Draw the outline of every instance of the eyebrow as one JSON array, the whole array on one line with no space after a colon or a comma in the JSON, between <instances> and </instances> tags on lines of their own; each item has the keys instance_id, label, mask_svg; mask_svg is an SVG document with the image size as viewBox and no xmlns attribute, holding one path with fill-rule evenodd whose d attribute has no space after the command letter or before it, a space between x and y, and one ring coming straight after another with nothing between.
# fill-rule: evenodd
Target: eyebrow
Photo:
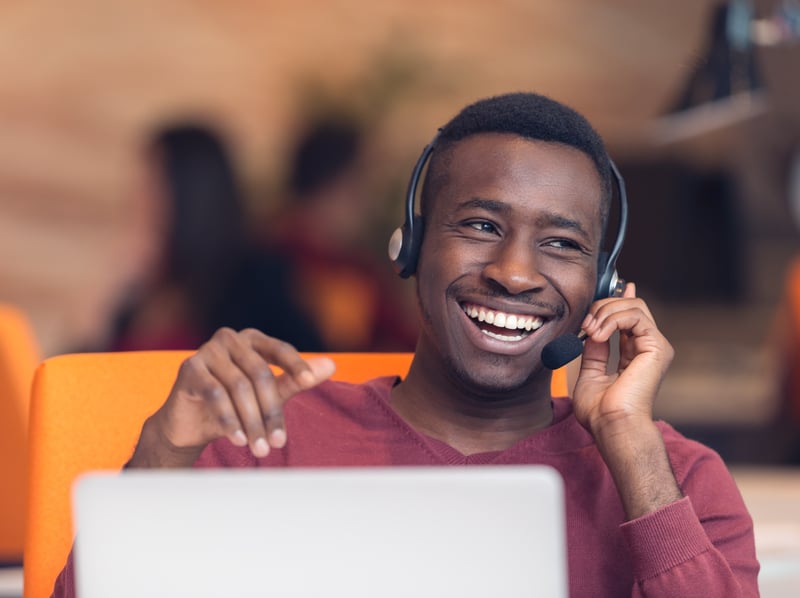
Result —
<instances>
[{"instance_id":1,"label":"eyebrow","mask_svg":"<svg viewBox=\"0 0 800 598\"><path fill-rule=\"evenodd\" d=\"M458 209L470 209L474 208L481 209L494 213L506 213L510 212L510 207L506 204L500 201L475 197L477 198L472 198L461 203L458 207Z\"/></svg>"},{"instance_id":2,"label":"eyebrow","mask_svg":"<svg viewBox=\"0 0 800 598\"><path fill-rule=\"evenodd\" d=\"M588 239L589 235L579 221L565 216L564 215L551 212L547 212L537 217L537 225L544 227L549 226L559 228L573 230Z\"/></svg>"},{"instance_id":3,"label":"eyebrow","mask_svg":"<svg viewBox=\"0 0 800 598\"><path fill-rule=\"evenodd\" d=\"M563 229L573 230L587 239L591 237L579 221L554 212L546 212L538 216L536 223L541 227L553 227ZM463 202L459 205L459 209L465 209L476 208L499 214L506 214L510 213L511 209L506 203L496 200L481 198L472 198Z\"/></svg>"}]
</instances>

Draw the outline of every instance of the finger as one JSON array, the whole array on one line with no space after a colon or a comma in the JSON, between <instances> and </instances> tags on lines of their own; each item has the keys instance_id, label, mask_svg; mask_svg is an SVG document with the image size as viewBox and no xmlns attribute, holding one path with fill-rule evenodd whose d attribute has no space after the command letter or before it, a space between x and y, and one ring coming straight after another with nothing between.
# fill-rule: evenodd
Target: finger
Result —
<instances>
[{"instance_id":1,"label":"finger","mask_svg":"<svg viewBox=\"0 0 800 598\"><path fill-rule=\"evenodd\" d=\"M598 376L606 376L610 352L609 342L595 342L589 337L584 343L584 350L581 356L579 378L589 375L594 377Z\"/></svg>"},{"instance_id":2,"label":"finger","mask_svg":"<svg viewBox=\"0 0 800 598\"><path fill-rule=\"evenodd\" d=\"M259 334L255 331L249 337L253 349L257 352L269 363L279 367L282 371L277 377L278 398L284 402L299 392L312 387L329 378L335 371L335 363L330 358L323 356L304 358L291 344Z\"/></svg>"},{"instance_id":3,"label":"finger","mask_svg":"<svg viewBox=\"0 0 800 598\"><path fill-rule=\"evenodd\" d=\"M255 399L261 424L259 431L263 431L263 437L268 446L266 450L258 439L260 456L265 456L269 451L269 445L278 448L284 445L285 439L285 432L283 432L282 402L279 398L274 372L267 362L245 342L231 348L231 358L233 362L245 375L251 386ZM274 438L277 434L281 438Z\"/></svg>"},{"instance_id":4,"label":"finger","mask_svg":"<svg viewBox=\"0 0 800 598\"><path fill-rule=\"evenodd\" d=\"M252 380L252 374L242 369L240 364L247 361L244 356L251 351L240 335L232 331L223 330L214 335L218 343L210 344L207 350L210 355L208 362L209 371L220 383L227 396L218 400L223 401L226 397L237 413L240 424L252 452L257 457L265 457L269 452L269 445L262 412ZM273 376L265 363L262 369L263 375Z\"/></svg>"},{"instance_id":5,"label":"finger","mask_svg":"<svg viewBox=\"0 0 800 598\"><path fill-rule=\"evenodd\" d=\"M625 297L614 299L606 300L601 304L596 304L581 325L588 335L598 341L605 341L617 330L629 334L634 334L637 332L626 327L621 323L625 321L632 322L640 320L647 326L655 327L655 319L646 304L642 299L634 297Z\"/></svg>"},{"instance_id":6,"label":"finger","mask_svg":"<svg viewBox=\"0 0 800 598\"><path fill-rule=\"evenodd\" d=\"M654 321L644 309L638 304L634 304L627 307L621 306L598 313L594 320L591 330L587 330L589 337L598 342L606 342L615 332L620 331L621 337L628 336L638 337L647 335L658 329Z\"/></svg>"},{"instance_id":7,"label":"finger","mask_svg":"<svg viewBox=\"0 0 800 598\"><path fill-rule=\"evenodd\" d=\"M627 282L624 289L622 297L629 298L636 298L636 290L635 283L631 282Z\"/></svg>"},{"instance_id":8,"label":"finger","mask_svg":"<svg viewBox=\"0 0 800 598\"><path fill-rule=\"evenodd\" d=\"M306 369L301 380L298 376L290 372L284 372L276 377L280 395L288 398L301 391L312 387L330 378L334 373L336 369L335 363L331 358L323 356L308 357L305 361Z\"/></svg>"},{"instance_id":9,"label":"finger","mask_svg":"<svg viewBox=\"0 0 800 598\"><path fill-rule=\"evenodd\" d=\"M283 408L284 404L296 394L329 378L335 372L335 364L330 358L320 356L306 359L306 364L311 375L309 386L299 386L294 376L287 372L282 373L268 381L269 389L262 389L260 378L256 380L256 390L262 409L268 441L272 447L279 448L284 447L287 437L287 432L285 426Z\"/></svg>"},{"instance_id":10,"label":"finger","mask_svg":"<svg viewBox=\"0 0 800 598\"><path fill-rule=\"evenodd\" d=\"M204 407L205 414L202 419L210 424L209 434L214 438L221 436L227 436L235 446L245 446L247 442L238 414L228 397L225 388L213 374L208 370L203 348L198 353L186 360L181 366L179 372L179 379L187 379L191 381L187 394L188 400L199 400Z\"/></svg>"},{"instance_id":11,"label":"finger","mask_svg":"<svg viewBox=\"0 0 800 598\"><path fill-rule=\"evenodd\" d=\"M246 330L241 334L246 340L247 351L237 352L234 356L235 361L246 372L253 385L261 411L268 443L277 449L285 445L286 433L283 412L284 403L297 393L313 386L330 377L335 370L335 365L330 358L321 357L304 358L292 345L267 336L255 330ZM266 359L277 367L272 368Z\"/></svg>"}]
</instances>

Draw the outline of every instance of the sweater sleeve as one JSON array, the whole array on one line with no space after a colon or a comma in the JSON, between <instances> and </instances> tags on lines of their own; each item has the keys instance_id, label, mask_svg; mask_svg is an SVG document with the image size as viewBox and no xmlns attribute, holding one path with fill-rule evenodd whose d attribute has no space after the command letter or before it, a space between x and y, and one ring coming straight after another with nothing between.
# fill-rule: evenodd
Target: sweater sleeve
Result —
<instances>
[{"instance_id":1,"label":"sweater sleeve","mask_svg":"<svg viewBox=\"0 0 800 598\"><path fill-rule=\"evenodd\" d=\"M708 449L697 458L684 462L673 454L673 468L684 495L681 499L654 512L623 524L622 531L631 556L635 581L632 597L655 597L750 598L759 596L757 580L759 565L756 557L752 520L736 485L720 457Z\"/></svg>"},{"instance_id":2,"label":"sweater sleeve","mask_svg":"<svg viewBox=\"0 0 800 598\"><path fill-rule=\"evenodd\" d=\"M69 553L66 564L57 577L55 581L54 588L50 598L75 598L76 594L75 585L73 549Z\"/></svg>"}]
</instances>

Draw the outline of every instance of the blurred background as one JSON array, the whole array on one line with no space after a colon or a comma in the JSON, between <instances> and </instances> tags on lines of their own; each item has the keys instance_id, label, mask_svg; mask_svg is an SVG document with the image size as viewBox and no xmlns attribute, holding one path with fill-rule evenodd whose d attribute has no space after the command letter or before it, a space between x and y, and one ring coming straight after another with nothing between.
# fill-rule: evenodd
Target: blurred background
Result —
<instances>
[{"instance_id":1,"label":"blurred background","mask_svg":"<svg viewBox=\"0 0 800 598\"><path fill-rule=\"evenodd\" d=\"M790 0L731 1L543 0L538 2L305 0L282 1L74 0L68 6L49 0L0 4L0 296L0 300L21 307L32 322L43 357L79 350L194 346L207 332L190 324L164 335L160 327L199 302L203 286L166 283L167 240L175 229L169 194L179 192L163 137L172 128L204 128L223 156L196 158L201 171L227 168L225 176L202 184L217 185L241 204L237 233L273 259L268 271L306 299L294 321L307 321L309 334L296 336L301 349L403 349L413 347L413 331L405 325L414 285L393 277L385 257L385 240L401 218L403 194L413 162L434 131L466 103L494 93L532 89L568 103L589 117L604 137L627 182L632 220L618 269L625 278L636 281L677 352L659 404L660 415L711 444L731 460L784 462L798 459L796 414L786 356L793 340L791 267L798 250L800 92L797 2ZM187 244L182 253L204 264L225 239ZM191 241L210 237L208 221L179 233ZM251 290L253 312L266 304L275 288ZM364 283L378 271L380 290ZM303 262L282 263L292 254L303 254ZM325 306L307 299L325 296Z\"/></svg>"},{"instance_id":2,"label":"blurred background","mask_svg":"<svg viewBox=\"0 0 800 598\"><path fill-rule=\"evenodd\" d=\"M465 104L487 95L518 90L538 91L573 106L596 124L627 182L631 215L627 241L618 265L622 276L636 282L677 352L663 389L657 410L676 427L716 448L732 464L800 464L800 385L796 380L800 274L795 274L800 206L800 5L796 0L537 0L427 0L226 0L71 0L0 2L0 301L20 307L31 321L42 356L110 348L184 347L201 341L209 321L230 321L231 313L266 313L289 327L301 349L404 349L413 347L412 284L393 277L385 252L386 239L401 219L404 190L415 159L437 129ZM177 216L185 182L184 159L210 175L202 184L237 203L236 212L214 213L191 226ZM213 305L198 306L203 287L175 258L195 257L226 284ZM244 278L286 282L286 297L276 299L278 284L243 290L233 272L261 272ZM232 295L253 297L247 306L226 302ZM223 243L232 250L215 262Z\"/></svg>"}]
</instances>

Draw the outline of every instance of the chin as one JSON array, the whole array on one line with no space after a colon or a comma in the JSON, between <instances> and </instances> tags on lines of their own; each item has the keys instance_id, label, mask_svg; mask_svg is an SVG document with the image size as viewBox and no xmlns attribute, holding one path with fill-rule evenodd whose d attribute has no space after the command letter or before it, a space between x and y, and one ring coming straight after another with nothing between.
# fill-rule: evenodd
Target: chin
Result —
<instances>
[{"instance_id":1,"label":"chin","mask_svg":"<svg viewBox=\"0 0 800 598\"><path fill-rule=\"evenodd\" d=\"M530 383L534 376L534 372L530 370L526 372L519 372L519 366L512 366L505 356L490 355L483 361L483 365L478 372L472 368L468 369L462 364L452 361L448 365L460 383L472 392L489 398L494 397L501 399L510 393L514 393Z\"/></svg>"}]
</instances>

